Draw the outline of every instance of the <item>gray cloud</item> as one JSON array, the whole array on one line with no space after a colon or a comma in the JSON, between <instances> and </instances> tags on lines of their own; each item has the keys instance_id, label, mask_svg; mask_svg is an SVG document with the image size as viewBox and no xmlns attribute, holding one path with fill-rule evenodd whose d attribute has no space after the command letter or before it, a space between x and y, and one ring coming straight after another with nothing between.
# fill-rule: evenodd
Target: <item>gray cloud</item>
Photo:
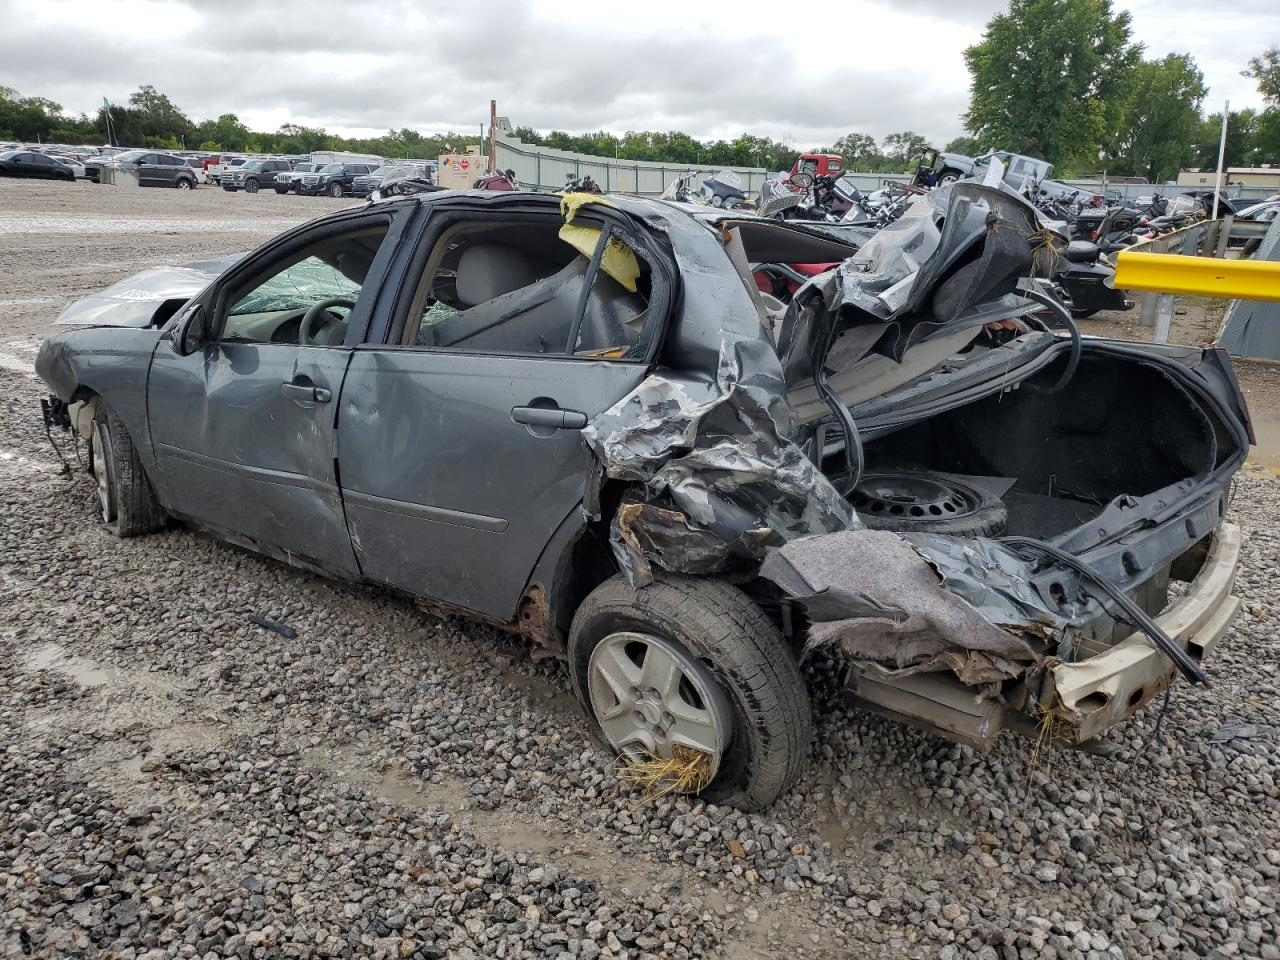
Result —
<instances>
[{"instance_id":1,"label":"gray cloud","mask_svg":"<svg viewBox=\"0 0 1280 960\"><path fill-rule=\"evenodd\" d=\"M941 142L959 133L969 91L958 53L1003 4L995 0L872 0L852 19L835 17L827 27L783 19L776 30L750 30L777 20L776 6L736 8L732 26L710 35L677 22L615 23L602 7L590 16L548 16L522 0L487 0L481 13L472 6L397 2L351 4L333 0L163 0L134 10L140 25L134 32L118 17L103 25L101 3L80 0L84 14L50 24L19 0L0 0L0 83L57 100L72 110L92 110L103 96L122 99L140 84L152 83L197 119L232 111L258 127L289 121L347 131L409 127L430 131L478 129L491 96L514 122L544 129L681 129L698 137L751 131L807 146L830 142L853 129L879 136L909 128ZM1135 25L1156 24L1146 38L1152 56L1183 47L1197 57L1214 87L1229 84L1234 103L1251 85L1237 74L1252 49L1239 41L1239 26L1220 29L1197 13L1177 14L1146 0L1133 0ZM1260 22L1275 21L1267 0L1240 0ZM901 67L886 67L885 49L901 48ZM902 23L919 25L904 34Z\"/></svg>"}]
</instances>

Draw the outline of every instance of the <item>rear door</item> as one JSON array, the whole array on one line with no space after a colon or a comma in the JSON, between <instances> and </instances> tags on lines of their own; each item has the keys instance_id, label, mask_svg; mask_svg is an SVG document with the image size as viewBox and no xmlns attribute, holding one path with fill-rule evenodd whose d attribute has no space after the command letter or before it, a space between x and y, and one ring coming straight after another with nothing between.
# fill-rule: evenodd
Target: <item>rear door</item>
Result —
<instances>
[{"instance_id":1,"label":"rear door","mask_svg":"<svg viewBox=\"0 0 1280 960\"><path fill-rule=\"evenodd\" d=\"M501 620L513 618L530 573L554 530L581 504L588 463L580 429L639 384L646 375L664 321L673 271L659 254L651 254L634 294L600 271L598 254L586 259L557 238L558 212L514 226L495 216L470 212L435 216L421 264L412 269L404 287L411 296L398 331L355 350L344 388L340 414L339 457L348 523L365 576ZM632 319L624 328L598 322L605 314Z\"/></svg>"}]
</instances>

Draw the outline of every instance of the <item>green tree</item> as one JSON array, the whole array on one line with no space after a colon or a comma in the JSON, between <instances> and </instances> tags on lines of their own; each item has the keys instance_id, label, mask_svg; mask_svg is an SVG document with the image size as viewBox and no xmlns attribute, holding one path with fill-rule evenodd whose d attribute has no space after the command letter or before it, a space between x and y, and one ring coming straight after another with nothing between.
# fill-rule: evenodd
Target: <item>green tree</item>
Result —
<instances>
[{"instance_id":1,"label":"green tree","mask_svg":"<svg viewBox=\"0 0 1280 960\"><path fill-rule=\"evenodd\" d=\"M130 108L136 114L144 137L172 138L184 142L193 136L194 126L189 118L164 94L160 93L151 85L143 85L129 97Z\"/></svg>"},{"instance_id":2,"label":"green tree","mask_svg":"<svg viewBox=\"0 0 1280 960\"><path fill-rule=\"evenodd\" d=\"M1111 0L1011 0L1009 11L992 17L982 40L964 52L971 78L971 103L965 118L966 127L979 139L999 147L1045 159L1058 165L1096 163L1101 145L1110 141L1122 122L1135 66L1141 59L1141 47L1130 42L1130 14L1113 12Z\"/></svg>"},{"instance_id":3,"label":"green tree","mask_svg":"<svg viewBox=\"0 0 1280 960\"><path fill-rule=\"evenodd\" d=\"M1162 59L1140 63L1135 69L1128 106L1116 138L1108 152L1107 167L1119 174L1142 176L1155 183L1172 178L1195 158L1195 141L1201 129L1200 108L1207 91L1202 73L1188 54L1169 54Z\"/></svg>"},{"instance_id":4,"label":"green tree","mask_svg":"<svg viewBox=\"0 0 1280 960\"><path fill-rule=\"evenodd\" d=\"M971 157L976 157L988 153L990 149L985 142L977 138L969 136L959 136L948 142L943 148L943 152L958 154Z\"/></svg>"},{"instance_id":5,"label":"green tree","mask_svg":"<svg viewBox=\"0 0 1280 960\"><path fill-rule=\"evenodd\" d=\"M1241 166L1247 162L1247 156L1253 139L1257 118L1256 112L1250 108L1239 111L1231 111L1228 118L1228 127L1224 158L1224 166ZM1216 169L1221 133L1222 112L1217 112L1200 120L1192 144L1192 164L1202 169Z\"/></svg>"},{"instance_id":6,"label":"green tree","mask_svg":"<svg viewBox=\"0 0 1280 960\"><path fill-rule=\"evenodd\" d=\"M874 138L869 135L857 132L850 132L837 140L830 152L839 153L843 159L845 168L852 171L873 172L879 170L885 158L879 149Z\"/></svg>"},{"instance_id":7,"label":"green tree","mask_svg":"<svg viewBox=\"0 0 1280 960\"><path fill-rule=\"evenodd\" d=\"M1267 104L1273 106L1280 106L1280 46L1273 45L1258 56L1251 58L1248 63L1248 69L1242 71L1242 75L1256 80L1258 89Z\"/></svg>"},{"instance_id":8,"label":"green tree","mask_svg":"<svg viewBox=\"0 0 1280 960\"><path fill-rule=\"evenodd\" d=\"M195 141L211 140L218 142L223 150L232 151L243 150L252 134L248 127L233 113L221 114L216 120L206 120L195 126L192 137Z\"/></svg>"},{"instance_id":9,"label":"green tree","mask_svg":"<svg viewBox=\"0 0 1280 960\"><path fill-rule=\"evenodd\" d=\"M22 97L14 89L0 86L0 137L30 142L50 142L53 130L66 125L67 120L62 115L62 107L55 102L41 97Z\"/></svg>"},{"instance_id":10,"label":"green tree","mask_svg":"<svg viewBox=\"0 0 1280 960\"><path fill-rule=\"evenodd\" d=\"M888 134L881 142L885 159L895 170L904 171L926 150L930 149L930 144L926 138L911 131Z\"/></svg>"}]
</instances>

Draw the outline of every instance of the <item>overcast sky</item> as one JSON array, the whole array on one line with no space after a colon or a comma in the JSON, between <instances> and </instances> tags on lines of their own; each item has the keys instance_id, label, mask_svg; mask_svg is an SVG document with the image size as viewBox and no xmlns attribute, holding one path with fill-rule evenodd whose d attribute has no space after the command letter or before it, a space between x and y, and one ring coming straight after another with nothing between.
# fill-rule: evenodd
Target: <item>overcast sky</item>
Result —
<instances>
[{"instance_id":1,"label":"overcast sky","mask_svg":"<svg viewBox=\"0 0 1280 960\"><path fill-rule=\"evenodd\" d=\"M570 130L679 129L701 138L731 137L745 130L807 146L830 143L852 129L876 136L911 128L940 144L961 132L968 80L961 53L1008 0L849 0L836 4L757 2L694 4L684 0L647 0L632 4L496 0L470 2L291 0L0 0L0 84L59 101L69 112L92 111L105 97L122 103L140 84L151 83L197 120L232 111L256 130L293 122L350 135L406 127L427 131L479 129L492 96L514 124ZM1207 76L1210 110L1229 97L1234 108L1261 104L1252 81L1238 75L1248 57L1280 41L1280 0L1235 0L1219 9L1203 0L1117 0L1134 15L1134 38L1145 44L1149 58L1179 51L1191 53Z\"/></svg>"}]
</instances>

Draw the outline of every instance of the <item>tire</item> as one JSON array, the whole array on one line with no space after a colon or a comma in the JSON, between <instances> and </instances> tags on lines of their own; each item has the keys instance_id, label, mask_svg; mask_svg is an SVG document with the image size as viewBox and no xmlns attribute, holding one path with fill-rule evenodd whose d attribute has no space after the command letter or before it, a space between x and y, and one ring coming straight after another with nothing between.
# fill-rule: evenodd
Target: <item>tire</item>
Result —
<instances>
[{"instance_id":1,"label":"tire","mask_svg":"<svg viewBox=\"0 0 1280 960\"><path fill-rule=\"evenodd\" d=\"M194 182L187 178L178 178L175 183L175 188L179 190L191 191L194 187Z\"/></svg>"},{"instance_id":2,"label":"tire","mask_svg":"<svg viewBox=\"0 0 1280 960\"><path fill-rule=\"evenodd\" d=\"M278 187L278 186L274 188L276 193L280 195L286 194L288 191L288 187Z\"/></svg>"},{"instance_id":3,"label":"tire","mask_svg":"<svg viewBox=\"0 0 1280 960\"><path fill-rule=\"evenodd\" d=\"M592 653L604 640L621 632L634 632L657 637L691 656L715 682L728 708L732 728L715 776L700 793L704 799L750 811L765 809L795 783L801 772L812 737L811 707L799 666L774 623L739 589L723 581L667 574L638 590L619 574L593 591L577 610L569 633L568 652L573 690L601 738L605 738L590 701L589 674Z\"/></svg>"},{"instance_id":4,"label":"tire","mask_svg":"<svg viewBox=\"0 0 1280 960\"><path fill-rule=\"evenodd\" d=\"M1073 319L1080 320L1087 319L1097 313L1100 308L1071 308L1070 312Z\"/></svg>"},{"instance_id":5,"label":"tire","mask_svg":"<svg viewBox=\"0 0 1280 960\"><path fill-rule=\"evenodd\" d=\"M223 184L222 189L227 192L236 192L236 188L232 186Z\"/></svg>"},{"instance_id":6,"label":"tire","mask_svg":"<svg viewBox=\"0 0 1280 960\"><path fill-rule=\"evenodd\" d=\"M953 169L946 168L939 172L936 182L938 186L954 182L961 180L963 175L960 172Z\"/></svg>"},{"instance_id":7,"label":"tire","mask_svg":"<svg viewBox=\"0 0 1280 960\"><path fill-rule=\"evenodd\" d=\"M1251 258L1261 246L1262 238L1249 238L1241 249L1240 256L1242 259Z\"/></svg>"},{"instance_id":8,"label":"tire","mask_svg":"<svg viewBox=\"0 0 1280 960\"><path fill-rule=\"evenodd\" d=\"M328 189L329 195L334 198L342 198L344 194L343 186L339 183L333 183Z\"/></svg>"},{"instance_id":9,"label":"tire","mask_svg":"<svg viewBox=\"0 0 1280 960\"><path fill-rule=\"evenodd\" d=\"M925 471L885 471L865 473L849 499L864 526L870 529L898 532L917 532L966 537L989 537L1003 535L1007 524L1007 509L1002 500L986 491L957 477Z\"/></svg>"},{"instance_id":10,"label":"tire","mask_svg":"<svg viewBox=\"0 0 1280 960\"><path fill-rule=\"evenodd\" d=\"M160 529L164 522L164 513L157 502L131 438L124 426L100 398L95 412L90 450L90 463L99 488L99 518L111 533L122 538L138 536Z\"/></svg>"},{"instance_id":11,"label":"tire","mask_svg":"<svg viewBox=\"0 0 1280 960\"><path fill-rule=\"evenodd\" d=\"M258 192L260 188L260 186L257 180L251 178L246 180L244 187L245 192L250 194Z\"/></svg>"}]
</instances>

